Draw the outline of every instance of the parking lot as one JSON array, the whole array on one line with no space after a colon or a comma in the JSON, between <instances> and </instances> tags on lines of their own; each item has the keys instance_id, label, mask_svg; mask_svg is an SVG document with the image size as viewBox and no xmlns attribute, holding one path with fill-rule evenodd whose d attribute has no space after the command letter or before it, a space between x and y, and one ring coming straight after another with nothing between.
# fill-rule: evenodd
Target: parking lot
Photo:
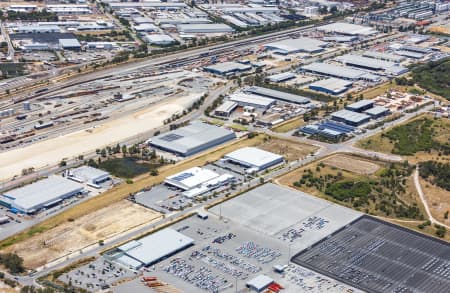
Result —
<instances>
[{"instance_id":1,"label":"parking lot","mask_svg":"<svg viewBox=\"0 0 450 293\"><path fill-rule=\"evenodd\" d=\"M450 292L450 245L446 242L367 216L363 216L349 225L311 247L301 252L293 258L293 262L325 274L368 292L378 293L385 292Z\"/></svg>"},{"instance_id":2,"label":"parking lot","mask_svg":"<svg viewBox=\"0 0 450 293\"><path fill-rule=\"evenodd\" d=\"M193 205L196 203L196 198L187 198L180 193L184 192L178 188L164 184L160 184L137 193L129 199L144 206L158 211L162 213L167 213L180 210ZM241 174L234 171L229 168L222 167L216 164L209 164L203 167L203 168L212 170L220 175L227 173L232 175L236 178L235 185L244 182L244 176ZM227 184L198 196L200 198L207 198L218 195L223 192L226 192L231 186Z\"/></svg>"},{"instance_id":3,"label":"parking lot","mask_svg":"<svg viewBox=\"0 0 450 293\"><path fill-rule=\"evenodd\" d=\"M197 217L192 217L173 226L173 228L195 240L195 245L151 267L142 269L143 276L156 277L159 283L170 284L183 292L236 292L236 285L239 292L249 292L245 288L246 282L255 277L262 274L268 275L285 288L284 292L359 292L346 285L291 263L283 274L275 273L272 266L279 265L288 265L289 244L281 240L261 234L241 226L234 222L211 215L205 221ZM127 292L151 292L149 288L142 282L141 277L113 288L114 292L122 293Z\"/></svg>"},{"instance_id":4,"label":"parking lot","mask_svg":"<svg viewBox=\"0 0 450 293\"><path fill-rule=\"evenodd\" d=\"M103 258L100 258L95 261L80 267L60 276L58 279L59 280L65 283L70 283L75 286L81 288L91 291L97 291L101 289L106 289L120 281L129 278L133 278L139 273L127 270L115 264L110 262Z\"/></svg>"}]
</instances>

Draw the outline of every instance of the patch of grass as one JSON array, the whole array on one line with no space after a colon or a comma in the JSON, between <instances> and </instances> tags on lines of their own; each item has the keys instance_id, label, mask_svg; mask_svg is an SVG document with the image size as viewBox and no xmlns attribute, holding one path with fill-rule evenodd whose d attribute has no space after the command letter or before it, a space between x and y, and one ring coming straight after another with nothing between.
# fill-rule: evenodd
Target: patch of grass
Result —
<instances>
[{"instance_id":1,"label":"patch of grass","mask_svg":"<svg viewBox=\"0 0 450 293\"><path fill-rule=\"evenodd\" d=\"M420 164L420 173L421 177L442 188L450 192L450 163L443 163L432 161L427 161Z\"/></svg>"},{"instance_id":2,"label":"patch of grass","mask_svg":"<svg viewBox=\"0 0 450 293\"><path fill-rule=\"evenodd\" d=\"M297 129L305 124L304 120L302 118L298 117L284 122L272 128L271 130L278 133L284 133Z\"/></svg>"},{"instance_id":3,"label":"patch of grass","mask_svg":"<svg viewBox=\"0 0 450 293\"><path fill-rule=\"evenodd\" d=\"M122 158L115 158L106 160L101 162L98 167L107 171L115 176L123 178L133 178L137 176L148 172L153 169L160 167L160 164L154 163L140 163L138 158L130 157L126 157Z\"/></svg>"}]
</instances>

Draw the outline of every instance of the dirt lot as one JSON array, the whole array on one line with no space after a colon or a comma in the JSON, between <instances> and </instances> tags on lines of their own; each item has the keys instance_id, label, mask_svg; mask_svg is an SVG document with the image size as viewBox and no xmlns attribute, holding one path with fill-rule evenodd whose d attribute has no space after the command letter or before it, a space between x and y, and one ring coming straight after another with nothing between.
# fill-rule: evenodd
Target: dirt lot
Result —
<instances>
[{"instance_id":1,"label":"dirt lot","mask_svg":"<svg viewBox=\"0 0 450 293\"><path fill-rule=\"evenodd\" d=\"M102 240L112 237L125 231L149 222L153 221L161 216L159 213L124 200L73 221L68 221L45 233L30 238L25 241L7 248L5 251L14 251L24 258L24 265L28 268L35 268L43 265L50 261L63 256L68 253L78 250Z\"/></svg>"},{"instance_id":2,"label":"dirt lot","mask_svg":"<svg viewBox=\"0 0 450 293\"><path fill-rule=\"evenodd\" d=\"M273 138L266 141L258 147L267 151L273 152L283 156L289 161L297 160L298 159L303 158L307 155L316 151L318 147L312 145L299 143L294 141L278 139L277 138Z\"/></svg>"},{"instance_id":3,"label":"dirt lot","mask_svg":"<svg viewBox=\"0 0 450 293\"><path fill-rule=\"evenodd\" d=\"M289 120L278 125L272 128L272 131L280 133L285 133L298 128L306 124L305 123L303 119L304 118L299 117L291 120Z\"/></svg>"},{"instance_id":4,"label":"dirt lot","mask_svg":"<svg viewBox=\"0 0 450 293\"><path fill-rule=\"evenodd\" d=\"M444 214L446 211L450 211L450 196L449 192L432 184L420 177L420 184L424 193L427 202L430 208L430 210L434 218L443 223L450 226L450 220L444 218Z\"/></svg>"},{"instance_id":5,"label":"dirt lot","mask_svg":"<svg viewBox=\"0 0 450 293\"><path fill-rule=\"evenodd\" d=\"M363 159L358 159L354 157L345 155L338 155L325 159L323 162L324 164L341 169L359 174L366 175L372 174L376 172L380 167L380 166L374 163L367 161Z\"/></svg>"}]
</instances>

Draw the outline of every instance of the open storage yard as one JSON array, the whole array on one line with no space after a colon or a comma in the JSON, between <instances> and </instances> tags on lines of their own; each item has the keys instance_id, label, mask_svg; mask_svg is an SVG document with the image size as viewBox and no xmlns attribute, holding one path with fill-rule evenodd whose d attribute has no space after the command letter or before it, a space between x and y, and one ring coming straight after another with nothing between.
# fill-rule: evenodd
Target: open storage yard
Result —
<instances>
[{"instance_id":1,"label":"open storage yard","mask_svg":"<svg viewBox=\"0 0 450 293\"><path fill-rule=\"evenodd\" d=\"M363 216L344 228L293 257L294 262L371 293L398 292L450 292L450 269L447 265L450 261L450 246L447 242L435 239L367 216Z\"/></svg>"},{"instance_id":2,"label":"open storage yard","mask_svg":"<svg viewBox=\"0 0 450 293\"><path fill-rule=\"evenodd\" d=\"M96 211L80 218L69 220L43 234L36 235L24 241L4 249L4 251L16 252L24 258L24 265L28 268L36 268L72 252L75 252L88 246L97 244L99 240L104 240L139 226L143 224L147 224L159 218L160 214L127 201L122 201L115 204Z\"/></svg>"}]
</instances>

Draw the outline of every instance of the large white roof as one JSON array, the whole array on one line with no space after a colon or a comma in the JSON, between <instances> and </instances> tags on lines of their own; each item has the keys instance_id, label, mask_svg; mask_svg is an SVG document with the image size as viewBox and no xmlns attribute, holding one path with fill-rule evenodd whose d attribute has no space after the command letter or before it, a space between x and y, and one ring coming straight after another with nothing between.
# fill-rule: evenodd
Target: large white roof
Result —
<instances>
[{"instance_id":1,"label":"large white roof","mask_svg":"<svg viewBox=\"0 0 450 293\"><path fill-rule=\"evenodd\" d=\"M232 160L252 167L256 167L260 168L261 167L269 164L273 162L281 160L283 157L279 155L263 150L253 147L245 147L240 149L239 149L230 153L225 156L226 159Z\"/></svg>"},{"instance_id":2,"label":"large white roof","mask_svg":"<svg viewBox=\"0 0 450 293\"><path fill-rule=\"evenodd\" d=\"M52 176L47 178L25 186L20 188L5 192L4 196L11 198L15 206L19 206L25 210L30 210L46 203L58 200L65 195L83 189L83 185L59 176Z\"/></svg>"},{"instance_id":3,"label":"large white roof","mask_svg":"<svg viewBox=\"0 0 450 293\"><path fill-rule=\"evenodd\" d=\"M166 178L165 182L172 185L176 186L185 190L189 190L215 178L219 177L219 174L211 170L204 168L196 167L191 168Z\"/></svg>"},{"instance_id":4,"label":"large white roof","mask_svg":"<svg viewBox=\"0 0 450 293\"><path fill-rule=\"evenodd\" d=\"M333 32L341 34L352 35L361 35L365 36L375 34L377 31L370 27L354 24L342 22L335 22L337 23L333 23L318 27L317 29L322 31L329 32Z\"/></svg>"},{"instance_id":5,"label":"large white roof","mask_svg":"<svg viewBox=\"0 0 450 293\"><path fill-rule=\"evenodd\" d=\"M126 255L140 262L144 265L150 264L159 260L164 257L176 252L194 243L193 239L170 228L167 228L142 238L138 240L132 241L133 245L128 245L128 243L119 247Z\"/></svg>"},{"instance_id":6,"label":"large white roof","mask_svg":"<svg viewBox=\"0 0 450 293\"><path fill-rule=\"evenodd\" d=\"M295 52L313 52L322 50L326 43L322 41L313 38L301 37L302 38L291 39L287 39L275 42L270 43L263 45L267 48L279 51L283 53L287 54Z\"/></svg>"}]
</instances>

